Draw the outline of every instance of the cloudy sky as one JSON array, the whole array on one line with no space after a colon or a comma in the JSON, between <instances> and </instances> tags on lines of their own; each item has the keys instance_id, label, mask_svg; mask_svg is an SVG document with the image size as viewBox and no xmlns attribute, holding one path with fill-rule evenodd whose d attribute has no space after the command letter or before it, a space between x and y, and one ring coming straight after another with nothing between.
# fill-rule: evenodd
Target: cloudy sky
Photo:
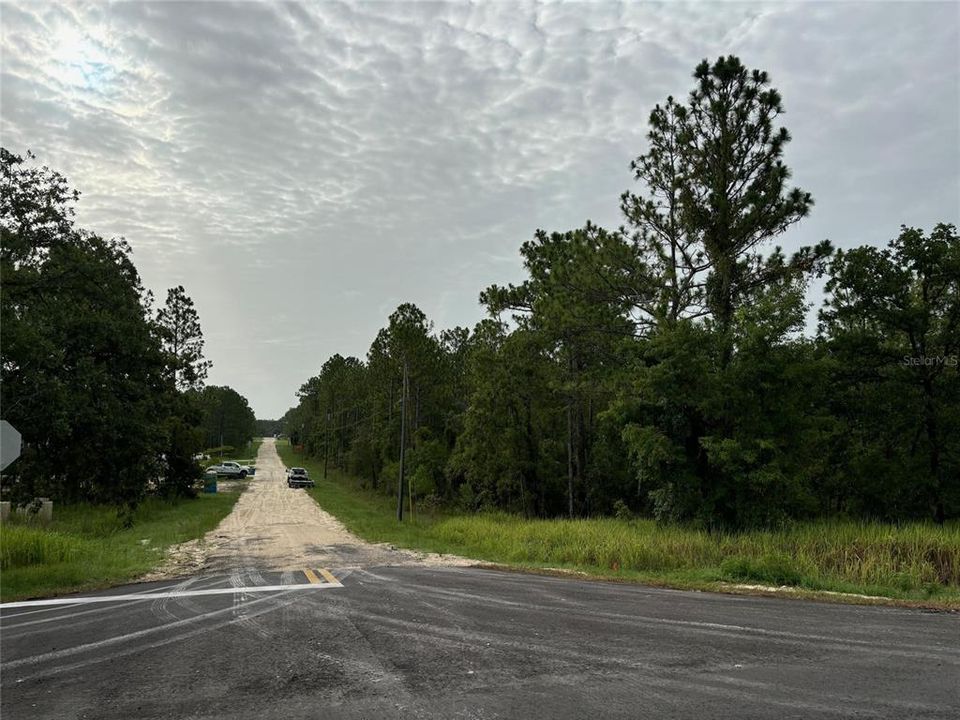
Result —
<instances>
[{"instance_id":1,"label":"cloudy sky","mask_svg":"<svg viewBox=\"0 0 960 720\"><path fill-rule=\"evenodd\" d=\"M644 150L645 118L656 102L691 89L690 73L700 59L735 52L749 66L767 69L786 100L786 124L795 139L786 152L797 184L812 192L817 203L811 218L782 238L787 249L828 237L840 246L886 242L902 223L927 227L940 220L957 222L960 183L960 3L945 3L592 4L204 4L135 2L91 5L2 2L1 143L15 153L31 149L40 161L63 172L82 193L79 224L102 234L127 237L146 285L162 298L166 288L182 283L198 305L213 366L210 382L230 385L249 398L259 417L278 417L293 403L295 390L334 352L364 356L376 331L399 302L414 301L441 327L471 325L483 315L476 298L483 286L522 278L517 249L536 229L569 230L587 220L618 226L618 195L632 185L628 161Z\"/></svg>"}]
</instances>

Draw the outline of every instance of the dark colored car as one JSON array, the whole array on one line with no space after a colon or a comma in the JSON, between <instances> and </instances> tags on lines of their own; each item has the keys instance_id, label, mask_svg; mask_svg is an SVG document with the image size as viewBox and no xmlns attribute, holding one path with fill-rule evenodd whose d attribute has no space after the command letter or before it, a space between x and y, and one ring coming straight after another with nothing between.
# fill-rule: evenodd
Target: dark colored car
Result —
<instances>
[{"instance_id":1,"label":"dark colored car","mask_svg":"<svg viewBox=\"0 0 960 720\"><path fill-rule=\"evenodd\" d=\"M294 488L303 487L314 487L315 485L314 481L310 479L306 470L301 467L295 467L287 470L287 481L288 487Z\"/></svg>"}]
</instances>

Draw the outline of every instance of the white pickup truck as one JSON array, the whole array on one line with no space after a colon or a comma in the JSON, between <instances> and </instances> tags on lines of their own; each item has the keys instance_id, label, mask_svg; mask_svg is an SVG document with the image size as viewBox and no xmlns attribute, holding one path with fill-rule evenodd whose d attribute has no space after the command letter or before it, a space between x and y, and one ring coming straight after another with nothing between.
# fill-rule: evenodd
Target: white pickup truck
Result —
<instances>
[{"instance_id":1,"label":"white pickup truck","mask_svg":"<svg viewBox=\"0 0 960 720\"><path fill-rule=\"evenodd\" d=\"M206 473L215 473L219 477L223 477L239 479L245 479L248 475L252 474L249 467L240 465L232 461L225 461L207 468Z\"/></svg>"}]
</instances>

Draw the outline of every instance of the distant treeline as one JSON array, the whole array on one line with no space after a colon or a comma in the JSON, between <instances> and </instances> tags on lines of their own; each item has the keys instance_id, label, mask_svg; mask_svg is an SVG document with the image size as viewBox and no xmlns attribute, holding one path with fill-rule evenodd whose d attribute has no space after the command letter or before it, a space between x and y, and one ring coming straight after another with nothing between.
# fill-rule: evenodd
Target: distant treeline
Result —
<instances>
[{"instance_id":1,"label":"distant treeline","mask_svg":"<svg viewBox=\"0 0 960 720\"><path fill-rule=\"evenodd\" d=\"M837 252L826 242L786 255L770 242L812 210L811 194L789 186L783 152L790 135L777 125L782 100L764 72L747 70L736 57L697 66L694 87L685 104L669 98L649 115L649 149L630 165L641 192L621 195L624 225L612 232L591 224L568 232L539 232L520 248L528 278L518 286L492 286L479 295L490 316L473 327L438 331L416 306L401 304L373 341L365 360L335 355L299 391L300 403L284 417L286 432L309 452L389 493L397 492L402 418L405 422L407 499L474 510L496 508L537 516L635 513L715 527L770 525L792 518L841 515L886 519L931 518L940 521L960 515L960 244L954 224L937 224L930 232L904 227L885 247L867 246ZM804 335L807 285L814 278L825 277L827 295L814 338Z\"/></svg>"},{"instance_id":2,"label":"distant treeline","mask_svg":"<svg viewBox=\"0 0 960 720\"><path fill-rule=\"evenodd\" d=\"M252 438L260 435L254 414L246 398L228 386L207 386L198 393L196 398L202 410L203 448L221 447L225 445L240 448L246 445Z\"/></svg>"},{"instance_id":3,"label":"distant treeline","mask_svg":"<svg viewBox=\"0 0 960 720\"><path fill-rule=\"evenodd\" d=\"M272 420L256 419L256 426L257 430L256 433L258 437L272 437L283 432L284 427L284 423L282 419L276 420Z\"/></svg>"},{"instance_id":4,"label":"distant treeline","mask_svg":"<svg viewBox=\"0 0 960 720\"><path fill-rule=\"evenodd\" d=\"M254 433L254 416L245 399L228 387L203 387L210 363L203 358L203 341L198 314L183 287L171 288L163 305L154 309L153 298L143 287L125 241L105 238L75 227L73 206L79 195L60 174L45 167L35 167L3 148L0 183L0 361L0 411L23 436L22 456L3 473L3 498L20 502L44 495L62 501L103 501L132 509L148 491L169 495L189 495L201 470L193 457L205 447L223 444L244 445Z\"/></svg>"}]
</instances>

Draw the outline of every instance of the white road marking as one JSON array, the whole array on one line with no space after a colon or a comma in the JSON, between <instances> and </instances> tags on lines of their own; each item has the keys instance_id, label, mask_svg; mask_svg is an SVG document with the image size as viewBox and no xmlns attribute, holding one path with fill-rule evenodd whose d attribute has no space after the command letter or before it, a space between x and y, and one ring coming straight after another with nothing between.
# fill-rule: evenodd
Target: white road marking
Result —
<instances>
[{"instance_id":1,"label":"white road marking","mask_svg":"<svg viewBox=\"0 0 960 720\"><path fill-rule=\"evenodd\" d=\"M310 583L291 585L270 585L175 591L155 593L130 594L110 596L94 596L78 598L60 598L41 600L15 602L0 604L0 610L24 607L29 607L59 605L71 605L95 603L135 601L230 594L274 592L292 590L317 590L337 588L343 588L342 584L338 581L319 584Z\"/></svg>"},{"instance_id":2,"label":"white road marking","mask_svg":"<svg viewBox=\"0 0 960 720\"><path fill-rule=\"evenodd\" d=\"M227 607L161 625L107 638L101 640L5 662L4 669L54 660L142 638L179 627L198 623L232 612L234 607ZM343 586L339 584L311 585L259 586L256 590L275 589L281 591L276 594L247 601L248 606L268 603L266 613L286 603L277 604L278 600L285 597L290 590L333 588ZM218 626L208 624L198 631L205 632ZM234 617L225 624L232 624L240 622L241 618ZM234 591L230 589L219 589L220 594ZM193 591L194 595L206 591Z\"/></svg>"},{"instance_id":3,"label":"white road marking","mask_svg":"<svg viewBox=\"0 0 960 720\"><path fill-rule=\"evenodd\" d=\"M130 648L121 649L110 653L71 664L44 668L42 672L17 678L17 682L48 676L127 656L174 643L238 623L236 617L227 620L204 625L181 634ZM52 659L77 654L74 650L59 651L27 659L29 664L37 664L39 660ZM294 602L292 599L285 602L274 604L249 615L253 617L272 612ZM275 601L284 595L283 594L251 601L251 605L267 601ZM112 643L112 639L79 648L86 649ZM200 617L207 618L213 615L220 615L225 611L217 611ZM184 621L179 621L158 629L182 625ZM13 665L24 664L20 661L4 663L7 668ZM143 630L136 635L142 636L146 634ZM131 637L128 635L118 639L122 640Z\"/></svg>"},{"instance_id":4,"label":"white road marking","mask_svg":"<svg viewBox=\"0 0 960 720\"><path fill-rule=\"evenodd\" d=\"M115 612L115 608L97 607L91 609L81 610L42 617L44 618L15 623L5 623L0 626L0 632L6 633L20 627L58 622L83 616L95 616L100 613L109 612ZM47 613L58 609L62 610L64 606L56 607L56 606L38 610L32 610L11 615L0 616L0 620L11 620L39 613ZM145 593L158 593L164 588L148 588L131 594L139 598ZM80 623L97 621L97 617L90 617L89 619ZM167 592L171 592L181 585L180 584L168 587L174 588ZM131 601L127 607L132 607L135 601ZM79 623L72 623L70 627L74 627ZM219 577L213 579L219 582Z\"/></svg>"},{"instance_id":5,"label":"white road marking","mask_svg":"<svg viewBox=\"0 0 960 720\"><path fill-rule=\"evenodd\" d=\"M0 622L29 615L51 612L57 610L56 606L51 608L32 610L11 615L0 615ZM151 588L147 588L130 594L135 595L141 595L155 590ZM0 610L7 606L0 603ZM76 598L73 602L77 602Z\"/></svg>"}]
</instances>

